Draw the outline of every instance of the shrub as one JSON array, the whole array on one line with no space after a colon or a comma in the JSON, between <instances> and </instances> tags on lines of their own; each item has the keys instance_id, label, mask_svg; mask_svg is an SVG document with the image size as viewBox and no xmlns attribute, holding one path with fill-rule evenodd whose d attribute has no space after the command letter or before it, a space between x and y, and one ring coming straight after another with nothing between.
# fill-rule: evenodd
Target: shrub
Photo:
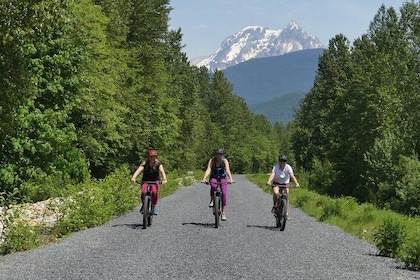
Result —
<instances>
[{"instance_id":1,"label":"shrub","mask_svg":"<svg viewBox=\"0 0 420 280\"><path fill-rule=\"evenodd\" d=\"M379 255L389 257L393 257L397 256L400 249L402 245L405 240L406 236L405 228L402 220L396 218L388 217L383 222L377 230L374 235L374 241L379 250Z\"/></svg>"},{"instance_id":2,"label":"shrub","mask_svg":"<svg viewBox=\"0 0 420 280\"><path fill-rule=\"evenodd\" d=\"M343 211L342 206L339 200L333 199L327 199L323 205L322 206L322 210L323 208L322 214L320 218L320 221L324 221L333 216L341 216Z\"/></svg>"},{"instance_id":3,"label":"shrub","mask_svg":"<svg viewBox=\"0 0 420 280\"><path fill-rule=\"evenodd\" d=\"M420 229L417 228L416 232L409 238L408 238L403 246L401 254L401 259L405 264L406 267L413 270L420 270Z\"/></svg>"},{"instance_id":4,"label":"shrub","mask_svg":"<svg viewBox=\"0 0 420 280\"><path fill-rule=\"evenodd\" d=\"M339 176L339 172L336 171L333 164L328 161L323 162L320 160L315 158L313 161L313 171L309 175L309 182L308 189L314 190L320 194L324 194L335 195L338 189L335 185L338 180Z\"/></svg>"},{"instance_id":5,"label":"shrub","mask_svg":"<svg viewBox=\"0 0 420 280\"><path fill-rule=\"evenodd\" d=\"M310 199L310 197L309 193L304 193L300 195L296 195L294 202L295 206L300 208L304 206Z\"/></svg>"},{"instance_id":6,"label":"shrub","mask_svg":"<svg viewBox=\"0 0 420 280\"><path fill-rule=\"evenodd\" d=\"M23 251L32 249L42 244L41 232L42 232L40 227L34 227L30 225L25 221L19 221L15 223L9 223L7 227L7 231L5 235L5 241L0 247L0 253L5 254L19 251Z\"/></svg>"},{"instance_id":7,"label":"shrub","mask_svg":"<svg viewBox=\"0 0 420 280\"><path fill-rule=\"evenodd\" d=\"M393 208L398 211L407 215L413 215L420 216L420 203L419 205L420 197L420 161L414 156L410 158L402 156L398 165L401 180L397 181L397 186L396 191L397 195L392 204Z\"/></svg>"}]
</instances>

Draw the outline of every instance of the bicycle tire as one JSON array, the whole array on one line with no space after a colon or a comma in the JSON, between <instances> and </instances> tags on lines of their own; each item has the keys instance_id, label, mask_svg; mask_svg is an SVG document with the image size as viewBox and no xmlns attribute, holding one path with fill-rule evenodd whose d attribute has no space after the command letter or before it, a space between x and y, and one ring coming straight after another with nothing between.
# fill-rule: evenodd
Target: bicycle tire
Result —
<instances>
[{"instance_id":1,"label":"bicycle tire","mask_svg":"<svg viewBox=\"0 0 420 280\"><path fill-rule=\"evenodd\" d=\"M154 216L152 212L153 212L152 207L150 207L150 209L147 221L148 223L149 228L152 224L153 218L153 216ZM151 203L150 204L151 206Z\"/></svg>"},{"instance_id":2,"label":"bicycle tire","mask_svg":"<svg viewBox=\"0 0 420 280\"><path fill-rule=\"evenodd\" d=\"M280 198L279 198L276 203L275 208L275 213L274 215L276 219L276 227L279 228L280 226L280 215L281 217L280 213L279 208L280 210Z\"/></svg>"},{"instance_id":3,"label":"bicycle tire","mask_svg":"<svg viewBox=\"0 0 420 280\"><path fill-rule=\"evenodd\" d=\"M220 211L221 201L219 196L215 196L214 203L214 210L215 224L215 228L217 228L219 227L220 219Z\"/></svg>"},{"instance_id":4,"label":"bicycle tire","mask_svg":"<svg viewBox=\"0 0 420 280\"><path fill-rule=\"evenodd\" d=\"M280 231L284 231L286 224L287 205L287 201L284 197L282 200L281 198L279 212L281 212L277 215L281 218L279 218L280 227Z\"/></svg>"},{"instance_id":5,"label":"bicycle tire","mask_svg":"<svg viewBox=\"0 0 420 280\"><path fill-rule=\"evenodd\" d=\"M150 214L150 206L151 202L150 200L150 196L146 195L144 199L143 206L143 229L146 229L148 224L148 218Z\"/></svg>"}]
</instances>

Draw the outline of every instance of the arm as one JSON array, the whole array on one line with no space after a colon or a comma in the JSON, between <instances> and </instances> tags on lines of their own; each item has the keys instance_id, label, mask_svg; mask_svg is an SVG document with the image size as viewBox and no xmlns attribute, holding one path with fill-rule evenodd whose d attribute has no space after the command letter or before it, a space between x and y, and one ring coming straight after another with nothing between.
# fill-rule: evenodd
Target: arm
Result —
<instances>
[{"instance_id":1,"label":"arm","mask_svg":"<svg viewBox=\"0 0 420 280\"><path fill-rule=\"evenodd\" d=\"M208 165L203 178L201 181L201 182L205 183L207 179L207 178L210 174L211 170L211 164L212 160L211 158L208 162Z\"/></svg>"},{"instance_id":2,"label":"arm","mask_svg":"<svg viewBox=\"0 0 420 280\"><path fill-rule=\"evenodd\" d=\"M132 182L135 182L137 177L144 169L144 164L142 163L138 168L133 175L131 179Z\"/></svg>"},{"instance_id":3,"label":"arm","mask_svg":"<svg viewBox=\"0 0 420 280\"><path fill-rule=\"evenodd\" d=\"M160 172L163 180L162 181L162 185L167 183L167 179L166 174L165 172L162 164L160 164L159 169Z\"/></svg>"},{"instance_id":4,"label":"arm","mask_svg":"<svg viewBox=\"0 0 420 280\"><path fill-rule=\"evenodd\" d=\"M290 175L291 178L294 183L295 183L296 187L300 187L300 186L296 178L297 177L295 177L293 172L291 172Z\"/></svg>"},{"instance_id":5,"label":"arm","mask_svg":"<svg viewBox=\"0 0 420 280\"><path fill-rule=\"evenodd\" d=\"M272 171L269 178L266 183L267 185L271 186L272 184L273 178L274 180L275 173L276 172Z\"/></svg>"},{"instance_id":6,"label":"arm","mask_svg":"<svg viewBox=\"0 0 420 280\"><path fill-rule=\"evenodd\" d=\"M225 164L226 172L229 177L230 180L229 181L230 183L234 183L235 182L232 177L232 175L230 169L229 163L227 159L224 159Z\"/></svg>"}]
</instances>

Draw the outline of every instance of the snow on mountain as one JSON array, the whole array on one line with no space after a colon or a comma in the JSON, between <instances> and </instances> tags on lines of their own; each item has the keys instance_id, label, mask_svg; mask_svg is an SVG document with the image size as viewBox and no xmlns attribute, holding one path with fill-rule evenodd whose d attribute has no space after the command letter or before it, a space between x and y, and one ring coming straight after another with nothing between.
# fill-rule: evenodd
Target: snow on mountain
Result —
<instances>
[{"instance_id":1,"label":"snow on mountain","mask_svg":"<svg viewBox=\"0 0 420 280\"><path fill-rule=\"evenodd\" d=\"M300 50L322 48L327 48L321 43L317 37L307 34L296 22L292 21L283 29L277 30L272 30L259 26L249 26L244 28L240 31L224 40L218 50L208 57L194 64L199 67L204 66L213 71L217 69L222 70L253 58L276 56Z\"/></svg>"}]
</instances>

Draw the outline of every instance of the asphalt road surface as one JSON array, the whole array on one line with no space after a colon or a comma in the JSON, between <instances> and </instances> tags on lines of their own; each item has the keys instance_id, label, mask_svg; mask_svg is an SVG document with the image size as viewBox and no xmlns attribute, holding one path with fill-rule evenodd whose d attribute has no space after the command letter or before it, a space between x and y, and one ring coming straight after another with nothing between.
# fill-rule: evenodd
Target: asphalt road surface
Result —
<instances>
[{"instance_id":1,"label":"asphalt road surface","mask_svg":"<svg viewBox=\"0 0 420 280\"><path fill-rule=\"evenodd\" d=\"M276 221L271 213L271 196L250 182L242 175L234 176L237 184L229 185L228 196L227 221L222 221L218 229L214 228L214 218L208 205L209 199L209 186L199 183L179 189L175 194L160 200L158 205L159 215L155 217L153 226L142 230L142 221L138 208L126 215L117 218L102 226L78 232L60 242L29 251L0 257L0 279L370 279L420 279L420 273L399 268L401 264L392 259L375 256L377 249L373 246L348 234L337 228L320 223L295 208L291 208L291 220L287 222L285 231L281 232L274 227Z\"/></svg>"}]
</instances>

